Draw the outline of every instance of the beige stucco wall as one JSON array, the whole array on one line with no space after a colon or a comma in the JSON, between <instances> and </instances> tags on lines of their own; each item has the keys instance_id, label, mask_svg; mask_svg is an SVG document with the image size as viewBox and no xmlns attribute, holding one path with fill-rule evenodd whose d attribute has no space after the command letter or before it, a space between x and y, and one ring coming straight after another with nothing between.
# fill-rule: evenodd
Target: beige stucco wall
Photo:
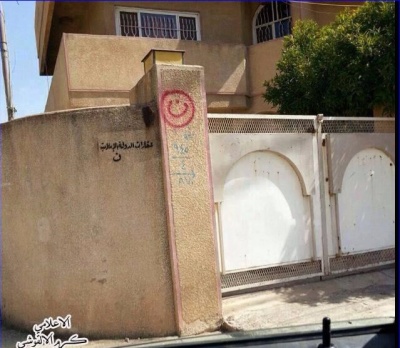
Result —
<instances>
[{"instance_id":1,"label":"beige stucco wall","mask_svg":"<svg viewBox=\"0 0 400 348\"><path fill-rule=\"evenodd\" d=\"M40 72L45 70L45 57L47 52L48 44L49 37L53 14L54 6L54 2L48 1L36 1L35 6L35 22L34 24L37 53L39 60L40 67L39 68Z\"/></svg>"},{"instance_id":2,"label":"beige stucco wall","mask_svg":"<svg viewBox=\"0 0 400 348\"><path fill-rule=\"evenodd\" d=\"M35 34L36 44L38 52L42 51L41 50L41 37L39 36L43 35L41 32L41 27L42 23L46 23L47 21L44 17L43 19L44 8L45 2L36 2L35 5L35 20L34 24L35 28Z\"/></svg>"},{"instance_id":3,"label":"beige stucco wall","mask_svg":"<svg viewBox=\"0 0 400 348\"><path fill-rule=\"evenodd\" d=\"M115 9L117 6L122 7L129 7L158 10L163 10L198 13L200 16L201 37L204 42L239 44L243 42L243 29L240 2L185 2L119 2L96 2L87 4L87 13L88 15L81 32L84 33L106 35L116 35L115 20Z\"/></svg>"},{"instance_id":4,"label":"beige stucco wall","mask_svg":"<svg viewBox=\"0 0 400 348\"><path fill-rule=\"evenodd\" d=\"M241 3L237 2L224 3L220 2L133 2L90 2L82 3L60 2L50 2L52 7L51 16L42 17L40 12L44 10L44 5L38 3L35 21L42 24L37 24L35 30L38 38L44 37L45 50L41 53L38 45L41 74L52 74L55 64L55 56L59 48L62 33L70 33L104 35L116 35L115 14L116 6L129 7L136 7L145 9L164 10L195 13L199 14L202 41L212 43L241 44L243 40L243 36L246 29L242 22ZM39 39L36 44L40 44Z\"/></svg>"},{"instance_id":5,"label":"beige stucco wall","mask_svg":"<svg viewBox=\"0 0 400 348\"><path fill-rule=\"evenodd\" d=\"M219 273L217 265L213 191L211 179L207 116L205 103L204 72L202 67L177 65L168 65L160 64L153 67L130 92L130 100L133 105L145 106L153 100L157 100L159 112L165 175L165 187L168 210L168 225L171 240L172 270L174 282L175 303L179 333L189 335L219 328L222 322L221 299ZM192 112L190 122L180 127L174 127L166 120L171 117L171 109L165 101L180 100L187 105L189 113L184 112L182 118L186 117ZM174 112L181 112L180 106ZM180 118L175 116L174 122ZM168 96L164 101L164 95Z\"/></svg>"},{"instance_id":6,"label":"beige stucco wall","mask_svg":"<svg viewBox=\"0 0 400 348\"><path fill-rule=\"evenodd\" d=\"M162 178L161 146L157 127L145 128L140 111L126 106L44 114L16 120L2 125L2 301L2 314L4 322L31 331L33 325L41 323L45 317L72 315L72 331L90 337L98 336L129 337L162 336L176 333L166 218ZM152 140L154 147L124 151L120 161L114 163L112 151L101 151L99 146L104 142L139 141Z\"/></svg>"},{"instance_id":7,"label":"beige stucco wall","mask_svg":"<svg viewBox=\"0 0 400 348\"><path fill-rule=\"evenodd\" d=\"M250 66L249 73L249 95L251 98L249 109L249 113L274 112L274 110L271 105L265 103L262 95L265 91L264 82L273 78L276 74L276 64L280 58L283 45L283 38L281 38L250 46L248 48L248 65Z\"/></svg>"},{"instance_id":8,"label":"beige stucco wall","mask_svg":"<svg viewBox=\"0 0 400 348\"><path fill-rule=\"evenodd\" d=\"M208 138L207 110L205 105L204 72L202 67L186 66L178 67L162 65L156 68L159 92L159 107L165 118L170 109L165 107L160 96L169 91L178 90L183 91L192 98L194 106L194 116L192 121L184 127L179 129L173 128L165 123L161 126L164 143L164 156L168 156L171 213L177 249L177 264L181 293L182 315L182 332L186 334L194 334L210 328L218 329L222 322L222 316L219 271L217 266L216 241L214 215L214 206ZM180 173L185 170L194 174L193 180L191 184L182 183L181 178L173 173ZM188 157L184 161L175 159L179 152L175 150L176 145L186 147Z\"/></svg>"},{"instance_id":9,"label":"beige stucco wall","mask_svg":"<svg viewBox=\"0 0 400 348\"><path fill-rule=\"evenodd\" d=\"M70 95L68 84L67 65L66 67L65 47L62 41L60 48L55 69L50 88L45 108L46 111L54 111L70 109L71 108Z\"/></svg>"},{"instance_id":10,"label":"beige stucco wall","mask_svg":"<svg viewBox=\"0 0 400 348\"><path fill-rule=\"evenodd\" d=\"M155 48L162 49L185 50L184 60L187 65L200 65L205 67L206 85L206 91L211 97L210 106L217 109L222 107L241 110L246 108L246 94L247 90L246 69L246 47L242 45L225 44L223 45L200 42L173 40L163 40L144 38L134 38L94 35L64 34L63 45L65 49L65 67L57 62L57 67L53 78L52 87L48 99L57 100L62 92L57 86L63 78L58 75L65 75L69 92L69 108L103 105L125 104L129 101L128 92L140 79L144 74L143 63L140 62L150 50ZM49 103L46 111L54 110ZM57 60L63 60L62 53Z\"/></svg>"},{"instance_id":11,"label":"beige stucco wall","mask_svg":"<svg viewBox=\"0 0 400 348\"><path fill-rule=\"evenodd\" d=\"M352 2L346 1L348 2L336 2L308 4L292 4L292 6L299 6L302 15L301 19L312 19L317 22L321 26L326 25L330 23L334 20L338 13L346 9L354 10L364 2L356 1Z\"/></svg>"}]
</instances>

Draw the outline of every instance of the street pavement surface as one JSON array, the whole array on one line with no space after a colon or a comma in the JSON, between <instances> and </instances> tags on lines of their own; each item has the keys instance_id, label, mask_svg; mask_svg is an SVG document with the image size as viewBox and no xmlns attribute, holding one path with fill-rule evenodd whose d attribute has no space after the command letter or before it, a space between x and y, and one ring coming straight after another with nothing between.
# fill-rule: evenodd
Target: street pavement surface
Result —
<instances>
[{"instance_id":1,"label":"street pavement surface","mask_svg":"<svg viewBox=\"0 0 400 348\"><path fill-rule=\"evenodd\" d=\"M327 280L266 290L247 294L228 297L223 299L223 314L226 322L225 329L229 331L267 329L275 330L279 328L312 324L320 325L323 317L327 316L331 318L332 323L345 321L351 324L352 320L362 319L395 317L395 267L377 271L348 276ZM176 337L165 337L154 339L141 339L133 338L90 341L85 347L90 348L101 348L118 347L151 342L155 343L166 340L176 339ZM1 348L15 348L17 343L26 340L28 333L18 331L3 327L2 332ZM201 336L205 338L210 334L206 334Z\"/></svg>"},{"instance_id":2,"label":"street pavement surface","mask_svg":"<svg viewBox=\"0 0 400 348\"><path fill-rule=\"evenodd\" d=\"M225 320L244 330L273 328L297 325L317 324L322 322L323 317L328 316L332 322L371 318L390 317L395 317L395 269L391 268L379 271L360 274L305 284L279 288L250 294L237 296L224 299L223 310Z\"/></svg>"}]
</instances>

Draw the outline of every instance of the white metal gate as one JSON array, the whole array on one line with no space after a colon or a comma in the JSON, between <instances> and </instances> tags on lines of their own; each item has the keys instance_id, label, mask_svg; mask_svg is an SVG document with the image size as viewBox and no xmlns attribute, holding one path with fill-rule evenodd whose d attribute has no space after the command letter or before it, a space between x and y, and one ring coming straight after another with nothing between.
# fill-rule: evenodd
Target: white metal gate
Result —
<instances>
[{"instance_id":1,"label":"white metal gate","mask_svg":"<svg viewBox=\"0 0 400 348\"><path fill-rule=\"evenodd\" d=\"M393 138L394 124L392 119L317 118L313 116L231 115L209 114L210 145L218 235L222 288L223 293L291 280L328 274L385 262L394 262L394 206L389 191L394 192L394 144L387 140ZM349 157L347 162L337 162L337 157L344 148L338 145L345 144L343 137L359 142L341 158ZM379 225L385 231L381 237L367 238L372 233L371 224ZM347 207L350 198L356 191L360 196L360 204ZM371 182L376 183L361 192L358 184L363 180L363 186ZM366 246L357 242L360 233L369 241ZM355 216L359 225L351 227ZM344 186L335 192L338 182ZM376 185L384 180L388 183L383 186ZM364 210L368 218L358 213ZM359 166L363 158L366 165ZM374 181L367 175L374 174ZM385 202L384 196L391 198Z\"/></svg>"},{"instance_id":2,"label":"white metal gate","mask_svg":"<svg viewBox=\"0 0 400 348\"><path fill-rule=\"evenodd\" d=\"M328 223L328 233L329 273L340 273L387 264L394 263L395 257L395 202L394 198L395 188L395 120L384 118L353 118L331 117L325 119L322 125L322 135L327 145L323 147L325 172L329 179L325 188L331 209L326 212Z\"/></svg>"}]
</instances>

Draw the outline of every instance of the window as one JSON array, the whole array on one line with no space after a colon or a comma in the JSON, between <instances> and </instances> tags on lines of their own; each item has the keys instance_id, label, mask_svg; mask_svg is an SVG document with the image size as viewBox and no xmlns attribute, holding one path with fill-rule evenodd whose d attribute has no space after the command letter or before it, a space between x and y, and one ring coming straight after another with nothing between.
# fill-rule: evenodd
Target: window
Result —
<instances>
[{"instance_id":1,"label":"window","mask_svg":"<svg viewBox=\"0 0 400 348\"><path fill-rule=\"evenodd\" d=\"M288 1L274 1L263 3L256 12L253 21L253 27L254 43L259 43L282 37L291 34L291 24L290 5Z\"/></svg>"},{"instance_id":2,"label":"window","mask_svg":"<svg viewBox=\"0 0 400 348\"><path fill-rule=\"evenodd\" d=\"M170 39L193 40L200 41L199 18L198 14L188 13L182 13L166 11L158 11L127 8L117 8L116 12L117 34L123 36L144 37Z\"/></svg>"}]
</instances>

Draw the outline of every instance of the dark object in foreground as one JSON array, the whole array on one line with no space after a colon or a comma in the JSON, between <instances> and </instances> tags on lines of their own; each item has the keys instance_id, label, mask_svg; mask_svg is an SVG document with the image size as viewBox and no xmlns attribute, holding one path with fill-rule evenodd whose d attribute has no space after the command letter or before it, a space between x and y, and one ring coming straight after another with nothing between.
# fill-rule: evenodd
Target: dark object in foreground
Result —
<instances>
[{"instance_id":1,"label":"dark object in foreground","mask_svg":"<svg viewBox=\"0 0 400 348\"><path fill-rule=\"evenodd\" d=\"M322 340L323 340L322 344L318 345L318 348L335 348L333 344L331 344L331 322L329 317L325 317L323 320L322 325L323 323L322 336Z\"/></svg>"},{"instance_id":2,"label":"dark object in foreground","mask_svg":"<svg viewBox=\"0 0 400 348\"><path fill-rule=\"evenodd\" d=\"M329 347L340 348L344 347L349 348L396 348L396 328L394 318L372 319L341 323L335 323L330 335L328 335L330 328L330 318L324 318L323 342L321 345L321 330L315 326L282 328L270 330L259 330L239 332L234 332L227 334L200 336L189 338L172 340L129 346L137 348L164 347L248 347L291 348L322 348ZM331 337L334 347L331 343Z\"/></svg>"}]
</instances>

